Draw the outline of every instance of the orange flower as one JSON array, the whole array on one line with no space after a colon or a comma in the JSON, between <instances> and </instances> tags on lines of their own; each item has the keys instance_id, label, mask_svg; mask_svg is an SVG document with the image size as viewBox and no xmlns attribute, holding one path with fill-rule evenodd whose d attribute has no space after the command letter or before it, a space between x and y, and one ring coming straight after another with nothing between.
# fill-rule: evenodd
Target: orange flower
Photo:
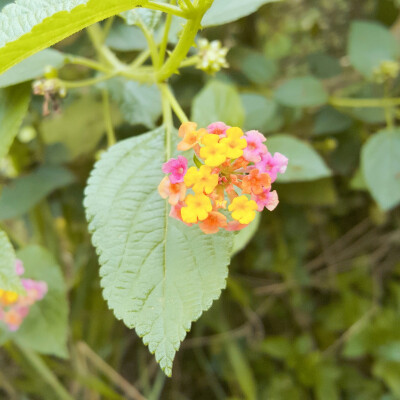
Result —
<instances>
[{"instance_id":1,"label":"orange flower","mask_svg":"<svg viewBox=\"0 0 400 400\"><path fill-rule=\"evenodd\" d=\"M218 232L220 227L221 228L225 228L227 225L227 217L222 214L216 211L211 211L213 212L210 212L207 218L199 224L200 229L206 234L213 234Z\"/></svg>"},{"instance_id":2,"label":"orange flower","mask_svg":"<svg viewBox=\"0 0 400 400\"><path fill-rule=\"evenodd\" d=\"M178 144L177 149L181 151L185 151L193 148L196 144L200 142L203 136L208 133L205 129L196 130L197 128L197 124L193 122L188 122L182 124L178 132L179 136L183 138L181 142Z\"/></svg>"},{"instance_id":3,"label":"orange flower","mask_svg":"<svg viewBox=\"0 0 400 400\"><path fill-rule=\"evenodd\" d=\"M243 193L248 193L261 194L263 191L271 186L271 177L266 173L260 174L259 169L252 169L250 174L245 177L242 182L242 187Z\"/></svg>"},{"instance_id":4,"label":"orange flower","mask_svg":"<svg viewBox=\"0 0 400 400\"><path fill-rule=\"evenodd\" d=\"M183 182L174 184L171 183L169 177L165 176L159 184L158 189L160 196L164 199L169 198L169 203L172 205L176 205L180 201L184 201L186 192L186 187Z\"/></svg>"}]
</instances>

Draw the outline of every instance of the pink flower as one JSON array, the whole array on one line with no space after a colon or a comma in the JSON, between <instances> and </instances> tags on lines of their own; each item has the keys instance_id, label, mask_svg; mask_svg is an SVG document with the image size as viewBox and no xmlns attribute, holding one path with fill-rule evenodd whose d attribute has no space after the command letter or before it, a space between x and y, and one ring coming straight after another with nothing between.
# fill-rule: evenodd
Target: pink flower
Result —
<instances>
[{"instance_id":1,"label":"pink flower","mask_svg":"<svg viewBox=\"0 0 400 400\"><path fill-rule=\"evenodd\" d=\"M184 201L186 192L186 187L183 182L172 184L169 177L165 176L159 184L158 189L160 196L164 199L169 198L169 203L174 206L180 201Z\"/></svg>"},{"instance_id":2,"label":"pink flower","mask_svg":"<svg viewBox=\"0 0 400 400\"><path fill-rule=\"evenodd\" d=\"M273 157L269 152L261 156L261 160L255 164L255 168L259 169L261 173L262 172L268 173L271 177L272 183L276 180L278 172L279 173L283 174L286 170L288 163L288 158L280 153L276 152Z\"/></svg>"},{"instance_id":3,"label":"pink flower","mask_svg":"<svg viewBox=\"0 0 400 400\"><path fill-rule=\"evenodd\" d=\"M186 174L188 167L188 160L184 157L179 155L177 159L172 158L167 162L163 164L162 171L167 174L171 173L170 177L170 182L173 184L179 183L183 182L185 174Z\"/></svg>"},{"instance_id":4,"label":"pink flower","mask_svg":"<svg viewBox=\"0 0 400 400\"><path fill-rule=\"evenodd\" d=\"M226 135L226 130L230 128L230 126L227 126L225 123L221 122L216 122L211 124L207 127L207 131L211 134L215 134L225 138Z\"/></svg>"},{"instance_id":5,"label":"pink flower","mask_svg":"<svg viewBox=\"0 0 400 400\"><path fill-rule=\"evenodd\" d=\"M262 156L268 152L267 147L262 143L266 141L265 136L256 130L251 130L253 131L246 132L245 137L247 142L247 146L244 150L243 156L247 161L256 163L261 161Z\"/></svg>"},{"instance_id":6,"label":"pink flower","mask_svg":"<svg viewBox=\"0 0 400 400\"><path fill-rule=\"evenodd\" d=\"M15 270L18 276L19 276L23 275L25 271L23 265L22 261L18 259L16 259L15 262Z\"/></svg>"},{"instance_id":7,"label":"pink flower","mask_svg":"<svg viewBox=\"0 0 400 400\"><path fill-rule=\"evenodd\" d=\"M252 194L252 199L257 202L258 207L258 211L260 211L260 212L265 208L269 210L269 211L273 211L277 206L279 202L278 195L276 191L275 190L271 192L270 189L266 189L261 193L256 195Z\"/></svg>"}]
</instances>

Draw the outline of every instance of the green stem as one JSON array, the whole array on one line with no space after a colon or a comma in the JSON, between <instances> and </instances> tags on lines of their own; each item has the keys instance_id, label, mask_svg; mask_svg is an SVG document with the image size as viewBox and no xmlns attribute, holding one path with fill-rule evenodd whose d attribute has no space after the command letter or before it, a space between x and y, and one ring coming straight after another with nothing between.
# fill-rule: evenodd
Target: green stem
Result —
<instances>
[{"instance_id":1,"label":"green stem","mask_svg":"<svg viewBox=\"0 0 400 400\"><path fill-rule=\"evenodd\" d=\"M103 43L105 42L108 36L113 24L115 17L111 17L105 22L103 32Z\"/></svg>"},{"instance_id":2,"label":"green stem","mask_svg":"<svg viewBox=\"0 0 400 400\"><path fill-rule=\"evenodd\" d=\"M153 65L155 68L158 64L158 53L157 46L154 39L152 34L147 28L145 24L140 21L139 20L138 26L139 24L139 27L142 31L145 37L149 47Z\"/></svg>"},{"instance_id":3,"label":"green stem","mask_svg":"<svg viewBox=\"0 0 400 400\"><path fill-rule=\"evenodd\" d=\"M192 0L184 0L184 2L189 11L191 11L191 12L195 10L195 9L191 1Z\"/></svg>"},{"instance_id":4,"label":"green stem","mask_svg":"<svg viewBox=\"0 0 400 400\"><path fill-rule=\"evenodd\" d=\"M164 63L166 50L167 49L169 34L170 29L172 20L172 15L168 14L166 19L163 36L160 46L159 53L159 61L158 68L161 68L163 63ZM171 0L170 4L173 5L175 2L175 0Z\"/></svg>"},{"instance_id":5,"label":"green stem","mask_svg":"<svg viewBox=\"0 0 400 400\"><path fill-rule=\"evenodd\" d=\"M82 57L74 56L67 56L65 62L68 64L80 65L102 72L107 73L111 72L109 67L102 64L96 61Z\"/></svg>"},{"instance_id":6,"label":"green stem","mask_svg":"<svg viewBox=\"0 0 400 400\"><path fill-rule=\"evenodd\" d=\"M161 92L162 98L163 122L165 129L165 136L166 156L166 160L171 159L171 140L173 125L173 121L171 105L169 99L169 89L167 84L158 84Z\"/></svg>"},{"instance_id":7,"label":"green stem","mask_svg":"<svg viewBox=\"0 0 400 400\"><path fill-rule=\"evenodd\" d=\"M329 102L332 106L339 107L362 108L378 108L393 107L400 106L400 98L381 98L377 99L373 98L367 99L358 99L348 98L330 97Z\"/></svg>"},{"instance_id":8,"label":"green stem","mask_svg":"<svg viewBox=\"0 0 400 400\"><path fill-rule=\"evenodd\" d=\"M104 34L99 24L97 23L92 25L87 28L87 32L92 43L98 55L105 63L118 70L124 67L124 66L118 59L115 55L103 42Z\"/></svg>"},{"instance_id":9,"label":"green stem","mask_svg":"<svg viewBox=\"0 0 400 400\"><path fill-rule=\"evenodd\" d=\"M185 67L193 66L199 63L200 59L201 58L197 55L190 57L182 61L180 65L181 69L183 67Z\"/></svg>"},{"instance_id":10,"label":"green stem","mask_svg":"<svg viewBox=\"0 0 400 400\"><path fill-rule=\"evenodd\" d=\"M150 55L150 50L146 49L138 55L135 59L129 66L130 68L134 69L139 67L147 60Z\"/></svg>"},{"instance_id":11,"label":"green stem","mask_svg":"<svg viewBox=\"0 0 400 400\"><path fill-rule=\"evenodd\" d=\"M182 123L188 122L189 120L179 103L171 90L168 86L169 85L165 85L165 95L168 100L171 107L174 112Z\"/></svg>"},{"instance_id":12,"label":"green stem","mask_svg":"<svg viewBox=\"0 0 400 400\"><path fill-rule=\"evenodd\" d=\"M110 79L116 75L117 75L117 72L113 72L106 75L102 75L97 77L79 81L67 81L59 80L60 84L67 89L79 88L83 87L92 86L96 84Z\"/></svg>"},{"instance_id":13,"label":"green stem","mask_svg":"<svg viewBox=\"0 0 400 400\"><path fill-rule=\"evenodd\" d=\"M146 8L161 11L170 14L175 15L182 18L187 18L187 13L179 8L179 7L173 5L162 3L160 3L156 1L148 1L145 5Z\"/></svg>"},{"instance_id":14,"label":"green stem","mask_svg":"<svg viewBox=\"0 0 400 400\"><path fill-rule=\"evenodd\" d=\"M392 111L392 107L388 106L386 107L385 108L385 116L387 127L390 130L394 128L393 115ZM387 80L384 85L384 93L385 99L390 98L390 84Z\"/></svg>"},{"instance_id":15,"label":"green stem","mask_svg":"<svg viewBox=\"0 0 400 400\"><path fill-rule=\"evenodd\" d=\"M19 350L31 365L48 385L52 388L58 399L63 400L74 400L72 396L70 396L66 390L59 381L55 375L46 364L41 357L34 352L24 346L18 345Z\"/></svg>"},{"instance_id":16,"label":"green stem","mask_svg":"<svg viewBox=\"0 0 400 400\"><path fill-rule=\"evenodd\" d=\"M182 32L181 38L170 57L156 74L158 82L163 82L178 70L182 61L183 61L193 44L198 31L201 29L201 21L204 14L212 4L213 0L197 0L195 5L196 11L193 16L193 19L188 20Z\"/></svg>"},{"instance_id":17,"label":"green stem","mask_svg":"<svg viewBox=\"0 0 400 400\"><path fill-rule=\"evenodd\" d=\"M116 143L116 138L115 134L111 117L111 112L109 99L109 95L107 91L108 90L102 90L103 108L104 115L106 127L108 146L109 147L110 147Z\"/></svg>"}]
</instances>

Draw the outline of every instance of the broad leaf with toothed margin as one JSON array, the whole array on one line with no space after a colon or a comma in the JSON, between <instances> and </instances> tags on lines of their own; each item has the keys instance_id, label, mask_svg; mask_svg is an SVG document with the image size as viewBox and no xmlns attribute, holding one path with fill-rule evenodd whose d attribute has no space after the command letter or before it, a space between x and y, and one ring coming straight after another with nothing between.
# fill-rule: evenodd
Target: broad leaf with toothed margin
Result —
<instances>
[{"instance_id":1,"label":"broad leaf with toothed margin","mask_svg":"<svg viewBox=\"0 0 400 400\"><path fill-rule=\"evenodd\" d=\"M47 48L67 37L79 31L92 24L137 6L145 6L149 0L20 0L16 0L15 2L4 7L0 13L0 74L19 62L43 49Z\"/></svg>"},{"instance_id":2,"label":"broad leaf with toothed margin","mask_svg":"<svg viewBox=\"0 0 400 400\"><path fill-rule=\"evenodd\" d=\"M166 157L164 129L160 128L146 134L123 141L110 148L96 165L90 177L86 191L85 206L93 243L99 255L101 282L104 297L118 319L122 319L127 326L136 329L167 375L171 375L174 356L191 325L220 295L221 290L225 287L232 242L231 234L204 235L197 226L190 227L169 217L169 204L158 195L157 187L163 176L161 166Z\"/></svg>"},{"instance_id":3,"label":"broad leaf with toothed margin","mask_svg":"<svg viewBox=\"0 0 400 400\"><path fill-rule=\"evenodd\" d=\"M16 258L14 250L6 234L1 230L0 231L0 289L5 290L18 292L22 290L21 284L15 270L15 262Z\"/></svg>"}]
</instances>

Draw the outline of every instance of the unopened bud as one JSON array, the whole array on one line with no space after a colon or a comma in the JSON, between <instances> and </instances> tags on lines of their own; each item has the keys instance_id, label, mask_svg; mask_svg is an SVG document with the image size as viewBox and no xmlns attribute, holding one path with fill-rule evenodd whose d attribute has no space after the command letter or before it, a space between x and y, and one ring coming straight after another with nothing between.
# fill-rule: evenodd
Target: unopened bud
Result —
<instances>
[{"instance_id":1,"label":"unopened bud","mask_svg":"<svg viewBox=\"0 0 400 400\"><path fill-rule=\"evenodd\" d=\"M223 47L220 41L217 40L210 42L206 39L200 39L198 44L199 50L199 55L200 59L196 67L210 74L214 74L219 71L223 68L228 68L229 64L227 63L226 56L229 50L227 47Z\"/></svg>"}]
</instances>

